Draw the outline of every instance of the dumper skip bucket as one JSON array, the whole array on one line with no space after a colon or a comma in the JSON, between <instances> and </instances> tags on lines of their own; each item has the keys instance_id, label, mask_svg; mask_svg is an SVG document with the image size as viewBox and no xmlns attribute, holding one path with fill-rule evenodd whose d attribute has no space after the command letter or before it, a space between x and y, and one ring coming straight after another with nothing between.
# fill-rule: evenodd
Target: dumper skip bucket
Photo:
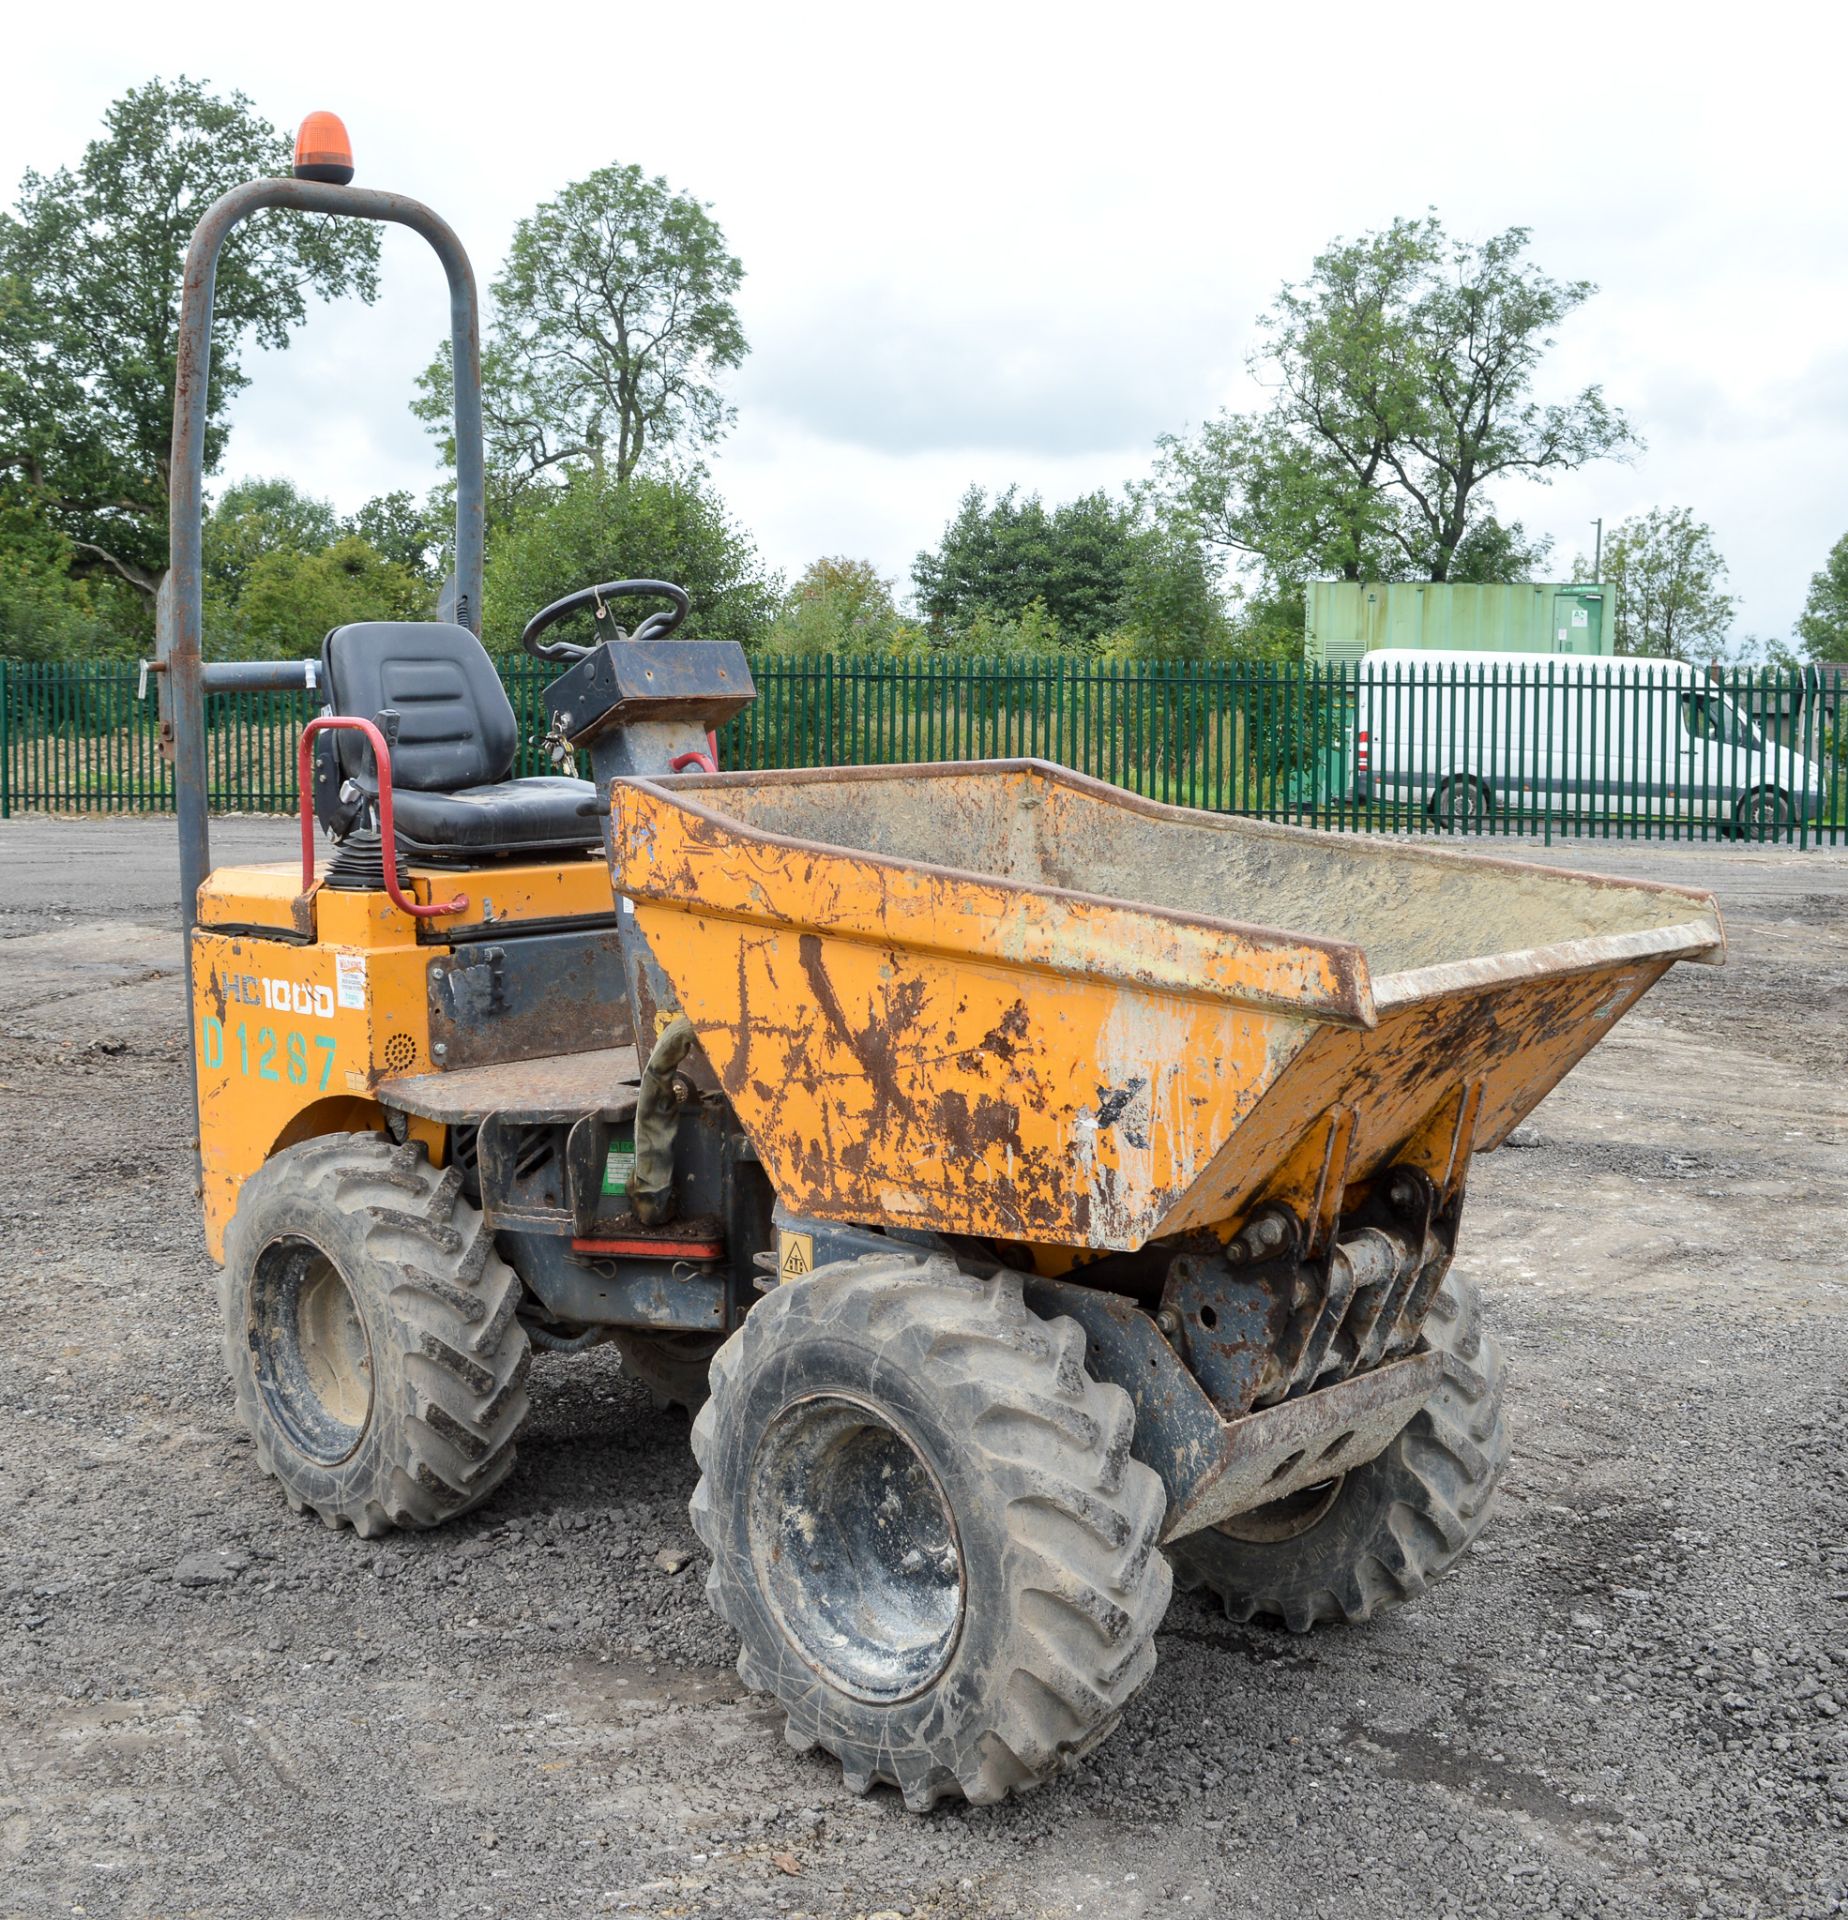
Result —
<instances>
[{"instance_id":1,"label":"dumper skip bucket","mask_svg":"<svg viewBox=\"0 0 1848 1920\"><path fill-rule=\"evenodd\" d=\"M1076 1247L1132 1250L1157 1237L1237 1221L1312 1150L1311 1180L1351 1187L1423 1143L1435 1175L1498 1143L1675 960L1722 958L1723 924L1710 895L1375 839L1330 835L1161 805L1037 760L684 776L613 783L612 871L786 1206L810 1215Z\"/></svg>"}]
</instances>

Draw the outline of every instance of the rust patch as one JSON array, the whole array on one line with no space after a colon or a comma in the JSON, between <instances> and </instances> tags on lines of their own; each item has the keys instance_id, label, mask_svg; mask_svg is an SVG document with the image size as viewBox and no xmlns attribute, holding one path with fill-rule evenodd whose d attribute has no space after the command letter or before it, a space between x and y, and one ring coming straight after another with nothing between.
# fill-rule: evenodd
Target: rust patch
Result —
<instances>
[{"instance_id":1,"label":"rust patch","mask_svg":"<svg viewBox=\"0 0 1848 1920\"><path fill-rule=\"evenodd\" d=\"M1024 1001L1017 1000L1002 1019L998 1022L971 1048L959 1056L959 1064L969 1071L980 1071L989 1059L1012 1065L1030 1036L1030 1019ZM947 1038L954 1045L953 1029Z\"/></svg>"},{"instance_id":2,"label":"rust patch","mask_svg":"<svg viewBox=\"0 0 1848 1920\"><path fill-rule=\"evenodd\" d=\"M876 1125L907 1114L907 1103L898 1078L898 1057L910 1029L914 1026L925 997L925 984L920 978L900 979L893 988L882 1012L870 1012L866 1024L857 1030L849 1019L823 963L820 937L804 933L799 940L800 964L818 1008L834 1037L846 1046L863 1070L875 1096L874 1121Z\"/></svg>"},{"instance_id":3,"label":"rust patch","mask_svg":"<svg viewBox=\"0 0 1848 1920\"><path fill-rule=\"evenodd\" d=\"M1025 1156L1027 1150L1020 1135L1018 1109L1011 1103L986 1094L979 1095L972 1110L964 1092L952 1088L937 1095L932 1116L945 1142L956 1152L978 1156L997 1146Z\"/></svg>"}]
</instances>

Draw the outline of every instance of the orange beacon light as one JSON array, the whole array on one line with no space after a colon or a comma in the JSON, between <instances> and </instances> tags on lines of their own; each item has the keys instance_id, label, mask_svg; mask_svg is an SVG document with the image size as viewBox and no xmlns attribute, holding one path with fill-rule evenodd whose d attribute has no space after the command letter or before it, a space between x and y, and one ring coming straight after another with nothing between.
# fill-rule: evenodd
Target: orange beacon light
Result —
<instances>
[{"instance_id":1,"label":"orange beacon light","mask_svg":"<svg viewBox=\"0 0 1848 1920\"><path fill-rule=\"evenodd\" d=\"M343 185L350 183L355 173L350 139L341 119L330 111L314 111L302 121L295 142L293 172L295 178Z\"/></svg>"}]
</instances>

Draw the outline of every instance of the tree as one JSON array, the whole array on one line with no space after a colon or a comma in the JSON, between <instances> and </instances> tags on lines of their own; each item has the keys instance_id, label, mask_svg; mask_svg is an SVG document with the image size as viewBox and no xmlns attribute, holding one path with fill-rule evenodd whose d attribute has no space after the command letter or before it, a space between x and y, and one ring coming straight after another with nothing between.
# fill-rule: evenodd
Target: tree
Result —
<instances>
[{"instance_id":1,"label":"tree","mask_svg":"<svg viewBox=\"0 0 1848 1920\"><path fill-rule=\"evenodd\" d=\"M1474 522L1455 550L1447 576L1451 582L1463 584L1506 584L1531 581L1547 563L1554 543L1549 535L1530 538L1519 520L1505 525L1490 513Z\"/></svg>"},{"instance_id":2,"label":"tree","mask_svg":"<svg viewBox=\"0 0 1848 1920\"><path fill-rule=\"evenodd\" d=\"M1227 413L1205 424L1192 439L1164 435L1153 496L1162 517L1188 528L1238 570L1254 573L1270 588L1298 589L1308 578L1329 572L1350 580L1401 578L1407 563L1394 538L1395 510L1380 478L1380 451L1369 446L1356 468L1330 449L1308 443L1274 412L1250 416Z\"/></svg>"},{"instance_id":3,"label":"tree","mask_svg":"<svg viewBox=\"0 0 1848 1920\"><path fill-rule=\"evenodd\" d=\"M1831 549L1824 567L1812 576L1803 613L1797 621L1797 633L1811 661L1848 661L1848 535L1844 535Z\"/></svg>"},{"instance_id":4,"label":"tree","mask_svg":"<svg viewBox=\"0 0 1848 1920\"><path fill-rule=\"evenodd\" d=\"M1183 530L1156 523L1137 528L1116 610L1117 619L1108 650L1115 656L1179 661L1196 660L1238 649L1211 566L1197 541Z\"/></svg>"},{"instance_id":5,"label":"tree","mask_svg":"<svg viewBox=\"0 0 1848 1920\"><path fill-rule=\"evenodd\" d=\"M369 499L343 523L345 530L358 536L389 561L434 584L437 572L433 557L441 552L449 535L448 528L441 524L430 503L418 503L408 491L401 489ZM450 500L446 517L453 525L453 504Z\"/></svg>"},{"instance_id":6,"label":"tree","mask_svg":"<svg viewBox=\"0 0 1848 1920\"><path fill-rule=\"evenodd\" d=\"M706 207L634 166L609 166L570 186L517 225L505 264L492 285L494 319L483 350L484 417L490 467L522 484L565 465L582 464L626 481L650 453L707 447L723 436L734 416L716 384L719 373L740 366L748 348L732 299L744 273ZM452 454L452 367L445 347L421 378L415 410Z\"/></svg>"},{"instance_id":7,"label":"tree","mask_svg":"<svg viewBox=\"0 0 1848 1920\"><path fill-rule=\"evenodd\" d=\"M765 572L753 544L699 477L638 474L619 485L611 473L586 470L572 474L562 486L533 489L490 538L483 597L484 637L492 649L511 651L530 616L551 601L586 585L629 577L660 578L684 586L694 603L685 631L692 637L750 642L775 618L781 597L781 580ZM617 618L631 628L648 608L640 602L617 608ZM559 637L581 641L590 637L587 622Z\"/></svg>"},{"instance_id":8,"label":"tree","mask_svg":"<svg viewBox=\"0 0 1848 1920\"><path fill-rule=\"evenodd\" d=\"M1335 244L1318 257L1305 284L1285 286L1261 323L1267 336L1251 368L1275 393L1269 408L1255 415L1223 415L1191 438L1167 437L1155 488L1170 510L1240 569L1255 570L1273 588L1314 577L1453 579L1473 529L1490 515L1489 488L1502 477L1549 478L1635 445L1630 427L1594 384L1563 403L1540 403L1531 391L1557 326L1596 291L1588 282L1555 282L1525 258L1529 230L1517 227L1479 243L1451 239L1434 215Z\"/></svg>"},{"instance_id":9,"label":"tree","mask_svg":"<svg viewBox=\"0 0 1848 1920\"><path fill-rule=\"evenodd\" d=\"M1717 585L1728 569L1714 546L1710 527L1695 521L1689 508L1666 508L1631 517L1606 535L1601 576L1613 588L1615 651L1623 655L1644 655L1689 661L1722 657L1735 600ZM1582 555L1574 568L1575 577L1589 577Z\"/></svg>"},{"instance_id":10,"label":"tree","mask_svg":"<svg viewBox=\"0 0 1848 1920\"><path fill-rule=\"evenodd\" d=\"M25 175L13 215L0 217L0 472L13 499L42 514L68 541L78 572L110 571L151 600L166 564L168 470L182 261L193 227L210 202L243 179L289 171L290 143L237 91L222 99L183 76L172 85L156 79L116 100L76 168ZM282 349L305 316L307 295L375 297L379 236L373 224L272 212L252 217L227 242L217 274L206 442L208 472L223 456L228 401L247 383L238 356L245 345Z\"/></svg>"},{"instance_id":11,"label":"tree","mask_svg":"<svg viewBox=\"0 0 1848 1920\"><path fill-rule=\"evenodd\" d=\"M204 576L226 596L235 601L259 560L269 552L319 554L339 537L340 522L330 501L303 494L290 479L279 477L243 479L229 486L207 512L201 535Z\"/></svg>"},{"instance_id":12,"label":"tree","mask_svg":"<svg viewBox=\"0 0 1848 1920\"><path fill-rule=\"evenodd\" d=\"M1016 623L1033 607L1067 647L1096 650L1122 628L1161 636L1161 648L1194 653L1215 643L1224 624L1218 597L1197 540L1187 529L1145 523L1132 502L1115 501L1101 490L1048 510L1037 495L1025 496L1012 486L990 500L979 487L967 490L938 547L919 553L912 569L919 603L939 643L958 638L976 617Z\"/></svg>"}]
</instances>

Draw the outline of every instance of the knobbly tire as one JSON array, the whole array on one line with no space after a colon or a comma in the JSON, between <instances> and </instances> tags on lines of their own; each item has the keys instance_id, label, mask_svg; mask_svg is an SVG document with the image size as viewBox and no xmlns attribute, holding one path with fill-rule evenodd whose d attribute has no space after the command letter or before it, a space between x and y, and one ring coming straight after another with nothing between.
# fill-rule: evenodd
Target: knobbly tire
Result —
<instances>
[{"instance_id":1,"label":"knobbly tire","mask_svg":"<svg viewBox=\"0 0 1848 1920\"><path fill-rule=\"evenodd\" d=\"M761 1300L713 1360L710 1396L691 1435L702 1476L690 1505L694 1527L711 1556L707 1597L740 1637L739 1674L784 1707L790 1745L834 1753L852 1791L890 1783L914 1812L952 1795L987 1804L1051 1778L1104 1738L1155 1665L1154 1634L1169 1601L1171 1572L1157 1544L1166 1504L1158 1476L1129 1457L1134 1414L1127 1394L1086 1374L1084 1335L1074 1322L1030 1313L1016 1279L973 1280L945 1259L881 1255L828 1267Z\"/></svg>"},{"instance_id":2,"label":"knobbly tire","mask_svg":"<svg viewBox=\"0 0 1848 1920\"><path fill-rule=\"evenodd\" d=\"M1503 1405L1504 1366L1499 1346L1483 1328L1479 1297L1473 1284L1451 1273L1434 1300L1423 1338L1445 1357L1444 1377L1432 1398L1382 1453L1334 1482L1185 1537L1172 1544L1177 1585L1216 1592L1233 1621L1272 1617L1298 1633L1332 1619L1359 1623L1415 1597L1451 1566L1486 1525L1510 1450Z\"/></svg>"},{"instance_id":3,"label":"knobbly tire","mask_svg":"<svg viewBox=\"0 0 1848 1920\"><path fill-rule=\"evenodd\" d=\"M476 1210L463 1197L460 1171L431 1169L421 1145L394 1145L380 1134L342 1135L318 1138L278 1153L245 1183L229 1230L220 1288L226 1348L240 1418L253 1437L260 1466L280 1482L291 1507L366 1536L438 1525L484 1500L513 1467L515 1436L527 1409L528 1340L515 1315L522 1290Z\"/></svg>"},{"instance_id":4,"label":"knobbly tire","mask_svg":"<svg viewBox=\"0 0 1848 1920\"><path fill-rule=\"evenodd\" d=\"M646 1388L656 1408L679 1406L696 1413L708 1398L710 1361L723 1342L723 1335L682 1332L650 1333L626 1329L612 1333L611 1342L618 1349L623 1373Z\"/></svg>"}]
</instances>

